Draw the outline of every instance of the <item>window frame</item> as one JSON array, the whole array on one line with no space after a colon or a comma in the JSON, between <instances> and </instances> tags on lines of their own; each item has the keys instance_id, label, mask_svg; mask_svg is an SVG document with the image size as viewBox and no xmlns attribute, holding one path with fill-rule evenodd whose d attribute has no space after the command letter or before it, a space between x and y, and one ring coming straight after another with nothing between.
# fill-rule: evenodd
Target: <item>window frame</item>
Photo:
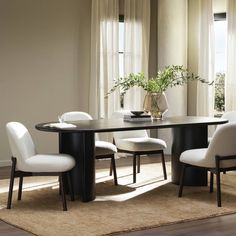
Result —
<instances>
[{"instance_id":1,"label":"window frame","mask_svg":"<svg viewBox=\"0 0 236 236\"><path fill-rule=\"evenodd\" d=\"M120 106L123 110L124 106L124 97L122 96L120 96ZM125 15L121 14L119 16L119 23L124 23L124 16ZM122 55L123 55L124 58L124 51L120 51L120 48L118 54L119 52L119 56ZM120 73L119 72L119 77L121 77Z\"/></svg>"}]
</instances>

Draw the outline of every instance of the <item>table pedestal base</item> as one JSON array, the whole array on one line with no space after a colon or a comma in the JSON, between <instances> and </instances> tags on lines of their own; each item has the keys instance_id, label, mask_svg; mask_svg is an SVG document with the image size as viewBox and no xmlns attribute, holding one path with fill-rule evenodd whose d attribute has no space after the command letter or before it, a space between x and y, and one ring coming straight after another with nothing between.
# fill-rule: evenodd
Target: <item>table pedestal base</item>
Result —
<instances>
[{"instance_id":1,"label":"table pedestal base","mask_svg":"<svg viewBox=\"0 0 236 236\"><path fill-rule=\"evenodd\" d=\"M72 155L76 160L76 165L70 172L72 180L74 195L75 193L75 198L81 198L82 202L86 202L94 200L96 195L95 190L95 157L94 159L95 151L95 138L93 132L88 132L82 133L59 133L59 141L60 153L64 153ZM68 185L67 188L68 190Z\"/></svg>"},{"instance_id":2,"label":"table pedestal base","mask_svg":"<svg viewBox=\"0 0 236 236\"><path fill-rule=\"evenodd\" d=\"M179 181L181 169L181 162L178 160L182 152L189 149L200 148L206 148L208 145L208 129L207 125L196 125L194 126L182 126L173 128L173 138L172 151L171 166L172 182L175 184L179 184ZM204 169L196 167L190 167L186 169L185 176L185 181L184 185L193 186L207 186L207 171Z\"/></svg>"}]
</instances>

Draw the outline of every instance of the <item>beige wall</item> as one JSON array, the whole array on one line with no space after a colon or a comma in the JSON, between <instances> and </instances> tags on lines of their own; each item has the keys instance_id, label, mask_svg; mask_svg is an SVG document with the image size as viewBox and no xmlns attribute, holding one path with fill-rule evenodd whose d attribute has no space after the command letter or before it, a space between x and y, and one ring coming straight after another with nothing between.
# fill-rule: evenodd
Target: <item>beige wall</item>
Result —
<instances>
[{"instance_id":1,"label":"beige wall","mask_svg":"<svg viewBox=\"0 0 236 236\"><path fill-rule=\"evenodd\" d=\"M158 50L157 46L158 32L157 26L158 20L158 1L154 0L151 0L151 7L150 26L150 37L149 56L149 69L148 67L149 73L149 77L155 77L158 69L157 56L158 58Z\"/></svg>"},{"instance_id":2,"label":"beige wall","mask_svg":"<svg viewBox=\"0 0 236 236\"><path fill-rule=\"evenodd\" d=\"M187 0L159 0L158 3L158 68L161 69L168 65L182 65L187 68ZM181 86L169 89L166 92L169 104L169 108L168 115L185 115L187 111L187 94L186 87Z\"/></svg>"},{"instance_id":3,"label":"beige wall","mask_svg":"<svg viewBox=\"0 0 236 236\"><path fill-rule=\"evenodd\" d=\"M189 71L190 71L196 74L198 73L198 49L199 51L198 45L199 19L198 21L199 9L199 1L197 0L189 0L188 3L188 67ZM196 115L196 105L197 89L197 85L196 80L195 82L191 82L188 86L188 106L187 104L188 115Z\"/></svg>"},{"instance_id":4,"label":"beige wall","mask_svg":"<svg viewBox=\"0 0 236 236\"><path fill-rule=\"evenodd\" d=\"M158 50L158 68L161 69L166 66L171 65L183 65L185 68L187 65L187 0L159 0L158 3ZM178 86L180 87L171 88L166 91L166 94L169 106L166 116L186 115L187 111L187 93L186 86ZM171 130L158 130L158 136L166 141L168 147L166 153L171 153L172 137Z\"/></svg>"},{"instance_id":5,"label":"beige wall","mask_svg":"<svg viewBox=\"0 0 236 236\"><path fill-rule=\"evenodd\" d=\"M91 1L77 0L42 0L38 1L26 0L0 0L0 105L1 109L0 122L0 166L6 164L10 158L10 154L5 129L6 122L11 121L19 121L24 123L29 129L40 151L46 152L57 151L58 149L57 135L36 131L34 127L36 123L56 120L58 115L66 111L79 109L86 111L88 106L88 101L90 53L90 17Z\"/></svg>"}]
</instances>

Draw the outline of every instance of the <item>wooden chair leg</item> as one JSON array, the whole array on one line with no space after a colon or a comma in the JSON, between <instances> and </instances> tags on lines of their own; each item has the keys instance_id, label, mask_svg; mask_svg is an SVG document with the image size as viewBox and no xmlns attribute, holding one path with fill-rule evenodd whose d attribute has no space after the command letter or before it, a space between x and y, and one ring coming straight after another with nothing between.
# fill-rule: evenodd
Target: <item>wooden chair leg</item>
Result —
<instances>
[{"instance_id":1,"label":"wooden chair leg","mask_svg":"<svg viewBox=\"0 0 236 236\"><path fill-rule=\"evenodd\" d=\"M210 172L210 193L214 192L213 191L214 179L214 177L213 172Z\"/></svg>"},{"instance_id":2,"label":"wooden chair leg","mask_svg":"<svg viewBox=\"0 0 236 236\"><path fill-rule=\"evenodd\" d=\"M7 209L11 209L12 197L14 182L15 171L16 165L16 158L12 158L12 164L11 171L10 182L9 187L8 198L7 205Z\"/></svg>"},{"instance_id":3,"label":"wooden chair leg","mask_svg":"<svg viewBox=\"0 0 236 236\"><path fill-rule=\"evenodd\" d=\"M67 174L67 176L69 191L71 199L71 201L74 201L75 200L74 195L74 191L72 183L72 179L71 174L70 172L67 172L66 176Z\"/></svg>"},{"instance_id":4,"label":"wooden chair leg","mask_svg":"<svg viewBox=\"0 0 236 236\"><path fill-rule=\"evenodd\" d=\"M22 194L22 190L23 180L23 176L20 176L19 180L19 184L18 195L18 200L21 200Z\"/></svg>"},{"instance_id":5,"label":"wooden chair leg","mask_svg":"<svg viewBox=\"0 0 236 236\"><path fill-rule=\"evenodd\" d=\"M164 178L166 181L167 177L167 173L166 170L165 159L163 150L162 149L161 156L163 171Z\"/></svg>"},{"instance_id":6,"label":"wooden chair leg","mask_svg":"<svg viewBox=\"0 0 236 236\"><path fill-rule=\"evenodd\" d=\"M64 183L63 185L64 181L64 173L60 173L59 175L59 179L61 191L61 195L63 207L63 211L67 211L66 194L65 196L65 194Z\"/></svg>"},{"instance_id":7,"label":"wooden chair leg","mask_svg":"<svg viewBox=\"0 0 236 236\"><path fill-rule=\"evenodd\" d=\"M134 153L133 158L133 183L136 183L136 156Z\"/></svg>"},{"instance_id":8,"label":"wooden chair leg","mask_svg":"<svg viewBox=\"0 0 236 236\"><path fill-rule=\"evenodd\" d=\"M217 203L218 207L221 207L221 191L220 176L220 172L216 174L217 189Z\"/></svg>"},{"instance_id":9,"label":"wooden chair leg","mask_svg":"<svg viewBox=\"0 0 236 236\"><path fill-rule=\"evenodd\" d=\"M219 161L220 162L218 157L216 155L215 159L216 163L216 176L217 192L217 203L218 207L221 207L221 190L220 175L220 165Z\"/></svg>"},{"instance_id":10,"label":"wooden chair leg","mask_svg":"<svg viewBox=\"0 0 236 236\"><path fill-rule=\"evenodd\" d=\"M140 155L137 155L137 173L140 173Z\"/></svg>"},{"instance_id":11,"label":"wooden chair leg","mask_svg":"<svg viewBox=\"0 0 236 236\"><path fill-rule=\"evenodd\" d=\"M182 164L181 174L180 177L179 190L178 197L182 197L183 188L184 182L184 178L186 166L186 164Z\"/></svg>"},{"instance_id":12,"label":"wooden chair leg","mask_svg":"<svg viewBox=\"0 0 236 236\"><path fill-rule=\"evenodd\" d=\"M112 160L111 160L110 164L110 168L109 175L112 176L113 167Z\"/></svg>"},{"instance_id":13,"label":"wooden chair leg","mask_svg":"<svg viewBox=\"0 0 236 236\"><path fill-rule=\"evenodd\" d=\"M117 185L118 185L117 177L116 166L114 154L111 158L111 162L114 175L114 184Z\"/></svg>"}]
</instances>

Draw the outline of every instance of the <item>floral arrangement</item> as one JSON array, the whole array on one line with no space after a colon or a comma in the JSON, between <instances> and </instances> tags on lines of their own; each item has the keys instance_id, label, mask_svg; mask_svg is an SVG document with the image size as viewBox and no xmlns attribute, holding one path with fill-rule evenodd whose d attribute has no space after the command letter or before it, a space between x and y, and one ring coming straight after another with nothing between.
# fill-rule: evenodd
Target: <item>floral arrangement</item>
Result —
<instances>
[{"instance_id":1,"label":"floral arrangement","mask_svg":"<svg viewBox=\"0 0 236 236\"><path fill-rule=\"evenodd\" d=\"M199 81L203 83L205 83L209 85L212 85L214 81L212 82L208 82L208 81L197 76L190 72L182 66L176 65L172 65L170 66L166 66L163 70L159 70L154 78L146 79L143 73L131 73L126 77L115 80L115 83L111 90L107 93L106 97L113 92L118 89L120 89L121 96L124 96L127 91L131 88L135 86L141 87L146 91L152 93L161 93L167 90L168 88L186 84L190 81L198 80Z\"/></svg>"}]
</instances>

